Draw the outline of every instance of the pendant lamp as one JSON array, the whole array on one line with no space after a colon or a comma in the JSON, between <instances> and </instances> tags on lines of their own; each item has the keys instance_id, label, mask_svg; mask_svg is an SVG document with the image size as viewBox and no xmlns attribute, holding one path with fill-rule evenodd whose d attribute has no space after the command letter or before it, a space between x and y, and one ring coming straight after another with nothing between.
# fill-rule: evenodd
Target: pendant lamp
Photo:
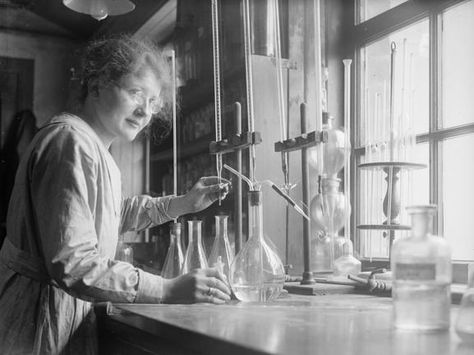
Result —
<instances>
[{"instance_id":1,"label":"pendant lamp","mask_svg":"<svg viewBox=\"0 0 474 355\"><path fill-rule=\"evenodd\" d=\"M63 0L63 4L67 7L77 12L87 14L99 21L104 19L108 16L119 15L127 13L135 9L135 4L128 0Z\"/></svg>"}]
</instances>

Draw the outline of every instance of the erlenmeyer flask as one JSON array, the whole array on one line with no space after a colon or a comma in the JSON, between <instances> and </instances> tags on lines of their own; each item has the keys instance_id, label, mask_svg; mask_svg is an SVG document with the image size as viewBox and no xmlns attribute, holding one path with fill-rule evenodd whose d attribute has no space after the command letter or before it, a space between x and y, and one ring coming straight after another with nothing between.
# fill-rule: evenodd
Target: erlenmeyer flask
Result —
<instances>
[{"instance_id":1,"label":"erlenmeyer flask","mask_svg":"<svg viewBox=\"0 0 474 355\"><path fill-rule=\"evenodd\" d=\"M188 222L188 244L181 274L185 274L194 269L201 268L207 268L208 266L201 238L201 225L202 221L198 220L192 220Z\"/></svg>"},{"instance_id":2,"label":"erlenmeyer flask","mask_svg":"<svg viewBox=\"0 0 474 355\"><path fill-rule=\"evenodd\" d=\"M170 231L170 243L167 254L165 260L162 272L162 277L167 278L173 278L179 276L181 272L182 266L184 261L184 257L181 244L181 223L172 223Z\"/></svg>"},{"instance_id":3,"label":"erlenmeyer flask","mask_svg":"<svg viewBox=\"0 0 474 355\"><path fill-rule=\"evenodd\" d=\"M346 149L349 149L349 147L345 147L345 139L344 132L339 129L333 127L334 118L329 117L327 124L323 126L323 130L327 132L328 136L327 142L323 144L323 176L330 178L335 178L338 172L343 168L344 164L344 157Z\"/></svg>"},{"instance_id":4,"label":"erlenmeyer flask","mask_svg":"<svg viewBox=\"0 0 474 355\"><path fill-rule=\"evenodd\" d=\"M222 272L229 278L229 270L230 264L232 260L232 254L228 237L228 231L227 227L228 215L215 215L215 221L216 235L211 252L208 262L209 266L217 268L218 270Z\"/></svg>"},{"instance_id":5,"label":"erlenmeyer flask","mask_svg":"<svg viewBox=\"0 0 474 355\"><path fill-rule=\"evenodd\" d=\"M248 195L249 203L249 239L233 261L230 268L230 283L234 293L239 300L246 302L263 302L273 300L281 293L285 279L285 273L283 264L278 256L266 242L263 234L262 195L262 191L250 191Z\"/></svg>"},{"instance_id":6,"label":"erlenmeyer flask","mask_svg":"<svg viewBox=\"0 0 474 355\"><path fill-rule=\"evenodd\" d=\"M335 269L334 276L343 276L347 277L348 274L357 275L361 272L361 262L353 256L353 245L351 239L342 238L346 241L343 245L343 253L341 257L336 258L334 263Z\"/></svg>"}]
</instances>

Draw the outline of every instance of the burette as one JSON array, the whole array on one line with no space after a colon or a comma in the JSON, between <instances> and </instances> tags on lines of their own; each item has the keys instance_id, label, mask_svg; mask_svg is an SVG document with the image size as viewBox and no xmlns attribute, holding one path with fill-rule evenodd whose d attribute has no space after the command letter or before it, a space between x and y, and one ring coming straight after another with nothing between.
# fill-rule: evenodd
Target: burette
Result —
<instances>
[{"instance_id":1,"label":"burette","mask_svg":"<svg viewBox=\"0 0 474 355\"><path fill-rule=\"evenodd\" d=\"M222 115L221 102L220 61L219 34L219 26L218 7L217 0L211 0L212 28L213 56L214 85L215 121L215 136L216 142L222 141ZM222 153L216 153L216 168L219 184L221 180L222 168ZM222 202L219 196L219 204Z\"/></svg>"},{"instance_id":2,"label":"burette","mask_svg":"<svg viewBox=\"0 0 474 355\"><path fill-rule=\"evenodd\" d=\"M275 34L275 57L277 77L278 97L281 141L288 139L287 132L286 108L285 106L282 67L281 45L280 36L279 4L279 0L274 0L274 20L275 28L274 26ZM288 193L290 188L289 177L288 157L288 152L281 151L282 169L284 176L284 187Z\"/></svg>"},{"instance_id":3,"label":"burette","mask_svg":"<svg viewBox=\"0 0 474 355\"><path fill-rule=\"evenodd\" d=\"M176 58L175 51L171 49L171 57L172 91L172 120L173 128L172 126L173 134L173 192L174 196L177 196L177 183L178 185L177 178L177 127L176 96ZM177 219L175 218L173 223L177 223Z\"/></svg>"},{"instance_id":4,"label":"burette","mask_svg":"<svg viewBox=\"0 0 474 355\"><path fill-rule=\"evenodd\" d=\"M250 11L249 0L242 0L243 7L244 33L244 49L245 63L246 85L247 106L248 126L248 132L254 132L255 128L254 121L253 94L253 86L252 81L253 75L252 71L251 50L251 45L250 16ZM255 145L251 144L249 148L249 158L250 162L249 171L249 176L251 181L255 181L256 157Z\"/></svg>"}]
</instances>

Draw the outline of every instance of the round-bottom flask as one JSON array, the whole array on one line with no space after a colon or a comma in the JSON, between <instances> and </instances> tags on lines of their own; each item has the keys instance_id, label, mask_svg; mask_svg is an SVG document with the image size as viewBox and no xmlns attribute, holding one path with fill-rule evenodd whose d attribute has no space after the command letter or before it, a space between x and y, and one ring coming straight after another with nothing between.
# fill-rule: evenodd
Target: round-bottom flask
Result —
<instances>
[{"instance_id":1,"label":"round-bottom flask","mask_svg":"<svg viewBox=\"0 0 474 355\"><path fill-rule=\"evenodd\" d=\"M202 221L198 220L192 220L188 222L188 244L181 274L187 273L194 269L207 268L208 266L206 256L202 245L201 232L202 230L201 225Z\"/></svg>"},{"instance_id":2,"label":"round-bottom flask","mask_svg":"<svg viewBox=\"0 0 474 355\"><path fill-rule=\"evenodd\" d=\"M247 302L263 302L270 301L278 297L283 288L285 277L285 273L283 264L278 256L265 240L263 233L262 198L262 191L250 191L248 196L249 198L249 239L233 261L230 268L230 284L235 295L240 301Z\"/></svg>"},{"instance_id":3,"label":"round-bottom flask","mask_svg":"<svg viewBox=\"0 0 474 355\"><path fill-rule=\"evenodd\" d=\"M226 215L215 215L215 221L216 235L211 252L208 261L209 266L217 268L218 270L222 272L229 278L229 269L232 259L232 254L230 244L228 238L228 230L227 226L228 216Z\"/></svg>"},{"instance_id":4,"label":"round-bottom flask","mask_svg":"<svg viewBox=\"0 0 474 355\"><path fill-rule=\"evenodd\" d=\"M167 254L165 260L162 272L162 277L167 278L173 278L179 276L181 272L182 266L184 261L184 257L181 244L181 223L172 223L170 231L170 243Z\"/></svg>"}]
</instances>

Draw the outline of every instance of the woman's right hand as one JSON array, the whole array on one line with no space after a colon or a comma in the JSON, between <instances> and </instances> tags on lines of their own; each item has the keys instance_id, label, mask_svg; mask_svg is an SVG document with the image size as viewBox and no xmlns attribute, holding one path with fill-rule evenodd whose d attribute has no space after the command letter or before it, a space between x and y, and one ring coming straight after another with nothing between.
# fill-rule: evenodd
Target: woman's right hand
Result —
<instances>
[{"instance_id":1,"label":"woman's right hand","mask_svg":"<svg viewBox=\"0 0 474 355\"><path fill-rule=\"evenodd\" d=\"M163 279L163 303L193 303L204 302L217 304L221 304L229 301L231 292L228 286L227 280L224 274L213 268L207 269L195 269L188 273L172 279Z\"/></svg>"}]
</instances>

